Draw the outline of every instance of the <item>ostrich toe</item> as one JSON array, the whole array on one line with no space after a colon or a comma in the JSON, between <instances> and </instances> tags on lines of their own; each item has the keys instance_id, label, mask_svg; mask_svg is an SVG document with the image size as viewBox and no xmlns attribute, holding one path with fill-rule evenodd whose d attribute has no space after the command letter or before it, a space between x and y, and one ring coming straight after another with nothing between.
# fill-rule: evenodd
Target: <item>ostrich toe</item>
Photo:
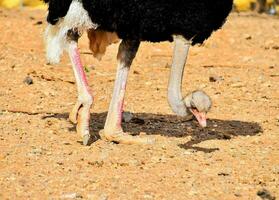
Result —
<instances>
[{"instance_id":1,"label":"ostrich toe","mask_svg":"<svg viewBox=\"0 0 279 200\"><path fill-rule=\"evenodd\" d=\"M155 143L155 139L147 136L132 136L122 131L118 131L113 133L108 133L103 130L102 129L99 133L101 138L108 141L117 143L122 144L131 144L129 145L136 144L153 144Z\"/></svg>"}]
</instances>

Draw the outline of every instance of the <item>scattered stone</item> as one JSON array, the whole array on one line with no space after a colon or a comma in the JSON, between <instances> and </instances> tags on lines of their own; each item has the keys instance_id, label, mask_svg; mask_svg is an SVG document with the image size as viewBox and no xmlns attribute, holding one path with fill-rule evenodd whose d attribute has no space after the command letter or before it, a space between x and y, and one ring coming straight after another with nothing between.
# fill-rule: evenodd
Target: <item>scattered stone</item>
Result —
<instances>
[{"instance_id":1,"label":"scattered stone","mask_svg":"<svg viewBox=\"0 0 279 200\"><path fill-rule=\"evenodd\" d=\"M187 156L192 154L196 152L195 151L190 149L191 150L187 150L183 152L182 151L182 156Z\"/></svg>"},{"instance_id":2,"label":"scattered stone","mask_svg":"<svg viewBox=\"0 0 279 200\"><path fill-rule=\"evenodd\" d=\"M249 62L253 61L253 58L248 56L246 56L242 58L242 61L245 62Z\"/></svg>"},{"instance_id":3,"label":"scattered stone","mask_svg":"<svg viewBox=\"0 0 279 200\"><path fill-rule=\"evenodd\" d=\"M135 159L132 159L127 162L129 162L129 166L140 166L141 164L141 162Z\"/></svg>"},{"instance_id":4,"label":"scattered stone","mask_svg":"<svg viewBox=\"0 0 279 200\"><path fill-rule=\"evenodd\" d=\"M155 156L153 157L149 160L153 163L166 163L167 161L166 157L162 156Z\"/></svg>"},{"instance_id":5,"label":"scattered stone","mask_svg":"<svg viewBox=\"0 0 279 200\"><path fill-rule=\"evenodd\" d=\"M231 87L235 88L239 88L244 87L244 84L240 82L236 83L231 84Z\"/></svg>"},{"instance_id":6,"label":"scattered stone","mask_svg":"<svg viewBox=\"0 0 279 200\"><path fill-rule=\"evenodd\" d=\"M271 194L268 190L264 189L260 190L257 192L257 195L263 199L264 200L273 200L277 199L273 196Z\"/></svg>"},{"instance_id":7,"label":"scattered stone","mask_svg":"<svg viewBox=\"0 0 279 200\"><path fill-rule=\"evenodd\" d=\"M82 199L83 197L81 194L77 193L69 193L67 194L63 194L61 197L61 199L79 199L77 198Z\"/></svg>"},{"instance_id":8,"label":"scattered stone","mask_svg":"<svg viewBox=\"0 0 279 200\"><path fill-rule=\"evenodd\" d=\"M166 63L165 68L171 68L171 65L168 63Z\"/></svg>"},{"instance_id":9,"label":"scattered stone","mask_svg":"<svg viewBox=\"0 0 279 200\"><path fill-rule=\"evenodd\" d=\"M30 154L37 155L42 155L43 151L41 148L35 148L31 150Z\"/></svg>"},{"instance_id":10,"label":"scattered stone","mask_svg":"<svg viewBox=\"0 0 279 200\"><path fill-rule=\"evenodd\" d=\"M202 67L207 68L214 68L214 65L205 65Z\"/></svg>"},{"instance_id":11,"label":"scattered stone","mask_svg":"<svg viewBox=\"0 0 279 200\"><path fill-rule=\"evenodd\" d=\"M222 138L226 140L230 140L231 139L231 135L227 134L228 133L223 133L222 136Z\"/></svg>"},{"instance_id":12,"label":"scattered stone","mask_svg":"<svg viewBox=\"0 0 279 200\"><path fill-rule=\"evenodd\" d=\"M104 161L89 161L88 164L99 168L103 166L104 165Z\"/></svg>"},{"instance_id":13,"label":"scattered stone","mask_svg":"<svg viewBox=\"0 0 279 200\"><path fill-rule=\"evenodd\" d=\"M59 164L57 165L63 165L63 162L59 161L55 163Z\"/></svg>"},{"instance_id":14,"label":"scattered stone","mask_svg":"<svg viewBox=\"0 0 279 200\"><path fill-rule=\"evenodd\" d=\"M38 21L33 25L42 25L44 23L42 21Z\"/></svg>"},{"instance_id":15,"label":"scattered stone","mask_svg":"<svg viewBox=\"0 0 279 200\"><path fill-rule=\"evenodd\" d=\"M271 87L271 85L268 81L267 83L264 83L263 86L266 87Z\"/></svg>"},{"instance_id":16,"label":"scattered stone","mask_svg":"<svg viewBox=\"0 0 279 200\"><path fill-rule=\"evenodd\" d=\"M223 80L225 79L221 76L213 76L215 75L209 77L209 79L210 82L218 82Z\"/></svg>"},{"instance_id":17,"label":"scattered stone","mask_svg":"<svg viewBox=\"0 0 279 200\"><path fill-rule=\"evenodd\" d=\"M142 136L146 136L148 134L145 132L140 132L139 135Z\"/></svg>"},{"instance_id":18,"label":"scattered stone","mask_svg":"<svg viewBox=\"0 0 279 200\"><path fill-rule=\"evenodd\" d=\"M262 99L264 99L268 100L269 98L268 97L264 95L265 96L261 96Z\"/></svg>"},{"instance_id":19,"label":"scattered stone","mask_svg":"<svg viewBox=\"0 0 279 200\"><path fill-rule=\"evenodd\" d=\"M123 113L123 117L122 121L126 123L130 122L133 118L133 114L130 112L125 112Z\"/></svg>"},{"instance_id":20,"label":"scattered stone","mask_svg":"<svg viewBox=\"0 0 279 200\"><path fill-rule=\"evenodd\" d=\"M275 44L277 44L272 40L267 40L264 45L265 47L265 49L269 49Z\"/></svg>"},{"instance_id":21,"label":"scattered stone","mask_svg":"<svg viewBox=\"0 0 279 200\"><path fill-rule=\"evenodd\" d=\"M108 195L106 194L101 194L98 200L108 200Z\"/></svg>"},{"instance_id":22,"label":"scattered stone","mask_svg":"<svg viewBox=\"0 0 279 200\"><path fill-rule=\"evenodd\" d=\"M144 194L143 197L145 199L153 199L155 198L151 195L149 194Z\"/></svg>"},{"instance_id":23,"label":"scattered stone","mask_svg":"<svg viewBox=\"0 0 279 200\"><path fill-rule=\"evenodd\" d=\"M217 174L219 175L217 176L229 176L230 174L229 173L221 172Z\"/></svg>"},{"instance_id":24,"label":"scattered stone","mask_svg":"<svg viewBox=\"0 0 279 200\"><path fill-rule=\"evenodd\" d=\"M106 194L101 194L101 195L94 193L90 193L92 194L87 194L87 198L85 199L92 200L108 200L108 195Z\"/></svg>"},{"instance_id":25,"label":"scattered stone","mask_svg":"<svg viewBox=\"0 0 279 200\"><path fill-rule=\"evenodd\" d=\"M33 83L33 79L29 76L27 76L24 80L23 82L28 85L34 84Z\"/></svg>"},{"instance_id":26,"label":"scattered stone","mask_svg":"<svg viewBox=\"0 0 279 200\"><path fill-rule=\"evenodd\" d=\"M237 197L240 197L243 196L239 193L238 193L233 194Z\"/></svg>"},{"instance_id":27,"label":"scattered stone","mask_svg":"<svg viewBox=\"0 0 279 200\"><path fill-rule=\"evenodd\" d=\"M71 143L67 142L63 142L63 145L71 145Z\"/></svg>"},{"instance_id":28,"label":"scattered stone","mask_svg":"<svg viewBox=\"0 0 279 200\"><path fill-rule=\"evenodd\" d=\"M252 36L248 34L244 34L244 38L247 40L251 40L252 38Z\"/></svg>"},{"instance_id":29,"label":"scattered stone","mask_svg":"<svg viewBox=\"0 0 279 200\"><path fill-rule=\"evenodd\" d=\"M198 86L198 89L201 90L206 88L207 86L207 84L202 84Z\"/></svg>"},{"instance_id":30,"label":"scattered stone","mask_svg":"<svg viewBox=\"0 0 279 200\"><path fill-rule=\"evenodd\" d=\"M146 85L150 86L151 84L152 86L152 82L148 81L146 81L145 84Z\"/></svg>"},{"instance_id":31,"label":"scattered stone","mask_svg":"<svg viewBox=\"0 0 279 200\"><path fill-rule=\"evenodd\" d=\"M279 49L279 45L276 45L272 46L272 49L277 50Z\"/></svg>"}]
</instances>

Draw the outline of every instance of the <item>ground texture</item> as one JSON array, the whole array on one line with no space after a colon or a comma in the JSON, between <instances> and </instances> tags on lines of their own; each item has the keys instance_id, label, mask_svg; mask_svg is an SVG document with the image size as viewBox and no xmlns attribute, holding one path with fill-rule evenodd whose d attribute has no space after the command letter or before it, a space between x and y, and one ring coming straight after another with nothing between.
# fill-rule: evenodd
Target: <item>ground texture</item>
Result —
<instances>
[{"instance_id":1,"label":"ground texture","mask_svg":"<svg viewBox=\"0 0 279 200\"><path fill-rule=\"evenodd\" d=\"M54 66L46 64L43 40L43 34L46 24L44 20L46 13L42 11L22 10L0 10L0 112L0 199L125 199L196 199L200 200L231 199L279 199L279 34L279 19L263 15L243 14L232 14L222 30L215 33L204 45L191 48L185 74L183 85L184 94L197 89L202 89L210 95L213 101L208 128L200 129L195 121L186 121L173 115L168 105L166 97L167 85L173 44L167 43L154 44L143 43L133 64L129 78L127 95L125 101L125 111L133 112L133 119L123 124L124 129L134 135L145 134L156 139L155 145L119 145L99 140L87 147L82 146L80 136L76 134L74 125L69 122L68 114L77 99L76 87L69 60L65 54L60 65ZM88 49L86 36L79 43L83 60L94 96L94 105L91 111L91 134L96 134L103 128L115 78L117 45L111 45L101 63L93 58ZM32 80L34 84L26 84Z\"/></svg>"}]
</instances>

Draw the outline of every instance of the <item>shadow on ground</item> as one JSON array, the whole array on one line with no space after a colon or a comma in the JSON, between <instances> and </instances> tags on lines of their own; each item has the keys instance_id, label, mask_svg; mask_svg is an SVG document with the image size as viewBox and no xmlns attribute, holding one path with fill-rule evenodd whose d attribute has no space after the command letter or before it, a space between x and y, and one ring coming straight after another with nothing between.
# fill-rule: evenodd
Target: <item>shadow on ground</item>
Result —
<instances>
[{"instance_id":1,"label":"shadow on ground","mask_svg":"<svg viewBox=\"0 0 279 200\"><path fill-rule=\"evenodd\" d=\"M207 148L197 147L195 145L201 142L208 140L228 140L233 137L242 136L251 136L256 135L262 132L262 127L258 123L252 122L246 122L242 121L232 120L208 119L208 128L200 128L198 124L195 120L187 121L183 120L183 119L173 115L165 115L145 113L134 113L132 119L128 123L122 122L123 129L133 135L138 135L141 131L149 135L159 135L167 137L182 137L191 136L191 140L183 144L179 144L179 147L186 149L191 149L197 151L202 151L208 153L218 150L218 148L214 148L210 149ZM97 134L104 126L105 120L107 113L92 113L91 118L90 126L92 134ZM41 118L44 119L51 118L68 119L68 113L64 113L62 114L49 114ZM75 128L74 126L70 130L74 132Z\"/></svg>"}]
</instances>

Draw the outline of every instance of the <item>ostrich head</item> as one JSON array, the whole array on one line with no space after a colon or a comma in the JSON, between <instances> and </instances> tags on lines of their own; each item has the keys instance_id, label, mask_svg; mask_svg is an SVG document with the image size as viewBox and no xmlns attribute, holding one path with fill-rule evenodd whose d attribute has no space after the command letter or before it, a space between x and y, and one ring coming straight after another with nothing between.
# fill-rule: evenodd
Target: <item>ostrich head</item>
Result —
<instances>
[{"instance_id":1,"label":"ostrich head","mask_svg":"<svg viewBox=\"0 0 279 200\"><path fill-rule=\"evenodd\" d=\"M199 91L195 91L186 96L183 100L187 108L195 117L199 123L202 127L206 127L207 124L206 119L206 113L210 110L212 103L210 98L205 92L201 91L197 90Z\"/></svg>"}]
</instances>

